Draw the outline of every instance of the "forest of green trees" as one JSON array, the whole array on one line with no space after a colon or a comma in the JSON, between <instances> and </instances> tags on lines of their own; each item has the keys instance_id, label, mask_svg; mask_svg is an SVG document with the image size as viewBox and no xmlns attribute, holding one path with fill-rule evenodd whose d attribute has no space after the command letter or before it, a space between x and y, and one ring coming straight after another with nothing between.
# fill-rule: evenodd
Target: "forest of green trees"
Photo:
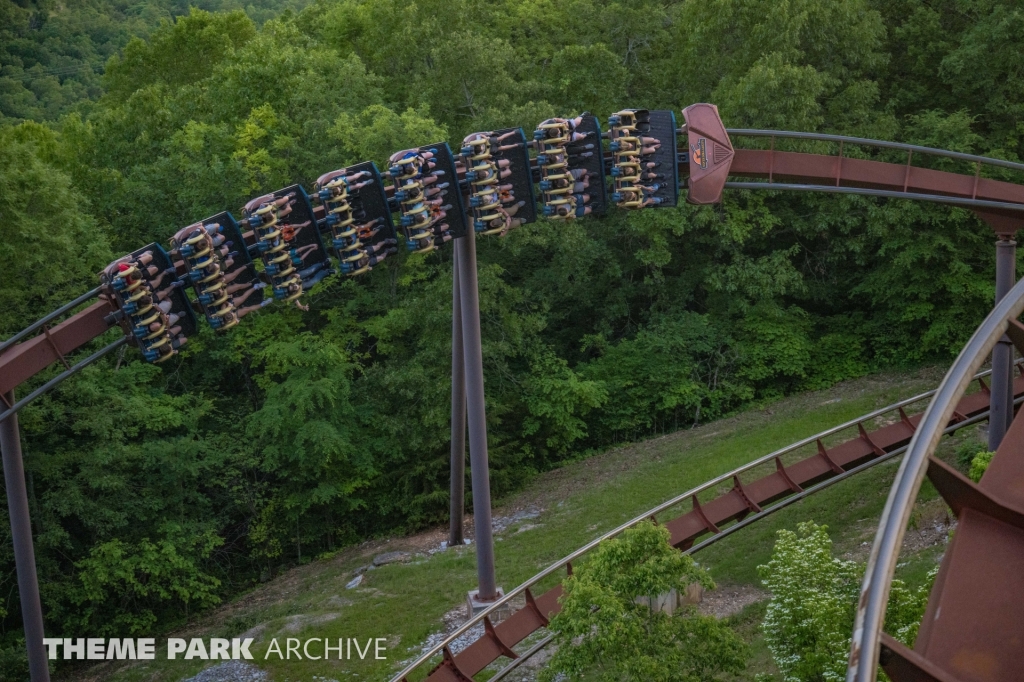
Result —
<instances>
[{"instance_id":1,"label":"forest of green trees","mask_svg":"<svg viewBox=\"0 0 1024 682\"><path fill-rule=\"evenodd\" d=\"M225 209L235 212L252 197L353 162L382 161L395 150L513 124L530 130L544 118L589 110L603 119L623 106L679 109L701 100L718 104L726 125L830 132L913 143L1016 160L1024 158L1024 11L1016 0L319 0L210 0L195 7L183 0L0 0L0 339L97 284L96 273L113 258ZM366 537L446 520L450 389L451 248L435 255L394 257L360 280L328 279L308 296L309 312L272 305L221 337L205 330L168 364L149 366L132 350L105 359L20 413L41 587L49 632L152 636L288 566ZM949 207L851 197L735 192L722 205L612 214L568 223L542 221L478 243L492 488L500 496L536 473L595 449L712 420L750 403L891 367L953 357L993 299L994 235L970 213ZM19 656L20 616L5 501L0 507L0 669Z\"/></svg>"}]
</instances>

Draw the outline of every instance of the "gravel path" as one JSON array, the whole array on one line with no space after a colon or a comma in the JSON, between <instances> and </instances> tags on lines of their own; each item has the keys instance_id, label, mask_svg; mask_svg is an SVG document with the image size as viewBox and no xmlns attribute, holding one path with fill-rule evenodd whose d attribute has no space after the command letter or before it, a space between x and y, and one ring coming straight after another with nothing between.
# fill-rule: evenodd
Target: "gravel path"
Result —
<instances>
[{"instance_id":1,"label":"gravel path","mask_svg":"<svg viewBox=\"0 0 1024 682\"><path fill-rule=\"evenodd\" d=\"M270 679L268 673L251 664L238 660L232 660L206 669L195 676L181 681L184 682L265 682Z\"/></svg>"},{"instance_id":2,"label":"gravel path","mask_svg":"<svg viewBox=\"0 0 1024 682\"><path fill-rule=\"evenodd\" d=\"M731 616L739 613L748 605L770 598L768 593L754 586L748 585L726 585L712 591L704 593L702 601L698 606L698 611L705 615L713 615L719 618Z\"/></svg>"}]
</instances>

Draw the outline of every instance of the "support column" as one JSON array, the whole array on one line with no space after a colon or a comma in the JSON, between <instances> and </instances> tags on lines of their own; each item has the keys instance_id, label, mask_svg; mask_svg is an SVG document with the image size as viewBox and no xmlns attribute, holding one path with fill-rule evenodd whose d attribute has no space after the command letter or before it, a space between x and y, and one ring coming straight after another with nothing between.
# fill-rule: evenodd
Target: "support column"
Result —
<instances>
[{"instance_id":1,"label":"support column","mask_svg":"<svg viewBox=\"0 0 1024 682\"><path fill-rule=\"evenodd\" d=\"M33 546L33 542L17 413L0 422L0 453L2 457L11 526L21 609L22 611L31 682L50 682L46 651L44 645L44 627ZM13 405L15 401L13 390L4 395L9 405Z\"/></svg>"},{"instance_id":2,"label":"support column","mask_svg":"<svg viewBox=\"0 0 1024 682\"><path fill-rule=\"evenodd\" d=\"M448 542L449 546L458 546L464 544L464 491L465 469L466 411L465 361L463 349L463 332L460 287L459 258L459 249L457 245L453 251L452 358L452 386L450 496L450 529Z\"/></svg>"},{"instance_id":3,"label":"support column","mask_svg":"<svg viewBox=\"0 0 1024 682\"><path fill-rule=\"evenodd\" d=\"M989 451L996 451L1013 419L1013 345L1005 334L993 349L988 444ZM996 244L996 282L995 303L999 302L1013 286L1015 282L1016 243L1009 234L1001 234Z\"/></svg>"},{"instance_id":4,"label":"support column","mask_svg":"<svg viewBox=\"0 0 1024 682\"><path fill-rule=\"evenodd\" d=\"M487 440L486 430L477 266L474 229L470 223L466 236L455 240L460 278L460 287L465 365L465 375L476 552L479 590L476 598L481 602L493 601L497 596L495 576Z\"/></svg>"}]
</instances>

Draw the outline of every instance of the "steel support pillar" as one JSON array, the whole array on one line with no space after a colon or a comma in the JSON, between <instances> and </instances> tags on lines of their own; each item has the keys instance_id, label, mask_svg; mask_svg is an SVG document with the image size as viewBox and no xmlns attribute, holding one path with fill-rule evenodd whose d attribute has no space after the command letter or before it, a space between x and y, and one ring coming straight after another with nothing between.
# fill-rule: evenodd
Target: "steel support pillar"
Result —
<instances>
[{"instance_id":1,"label":"steel support pillar","mask_svg":"<svg viewBox=\"0 0 1024 682\"><path fill-rule=\"evenodd\" d=\"M17 415L13 414L0 423L0 453L2 457L10 519L21 609L23 620L31 682L50 682L46 651L44 645L44 627L34 553L30 516ZM9 405L15 404L14 390L4 394Z\"/></svg>"},{"instance_id":2,"label":"steel support pillar","mask_svg":"<svg viewBox=\"0 0 1024 682\"><path fill-rule=\"evenodd\" d=\"M487 438L484 393L477 266L474 228L470 225L465 237L454 240L460 279L459 286L463 333L463 342L472 492L479 592L477 597L479 601L492 601L497 595L495 578Z\"/></svg>"},{"instance_id":3,"label":"steel support pillar","mask_svg":"<svg viewBox=\"0 0 1024 682\"><path fill-rule=\"evenodd\" d=\"M465 469L466 411L465 361L463 349L463 332L460 287L459 258L459 250L457 246L453 252L452 317L452 380L450 494L450 529L448 543L450 547L464 544L464 491Z\"/></svg>"},{"instance_id":4,"label":"steel support pillar","mask_svg":"<svg viewBox=\"0 0 1024 682\"><path fill-rule=\"evenodd\" d=\"M991 408L989 423L988 445L989 451L996 451L1013 419L1013 345L1005 334L992 350L992 371L990 404ZM996 243L996 283L995 300L996 304L1006 295L1015 283L1016 242L1007 235L1000 235L1000 239Z\"/></svg>"}]
</instances>

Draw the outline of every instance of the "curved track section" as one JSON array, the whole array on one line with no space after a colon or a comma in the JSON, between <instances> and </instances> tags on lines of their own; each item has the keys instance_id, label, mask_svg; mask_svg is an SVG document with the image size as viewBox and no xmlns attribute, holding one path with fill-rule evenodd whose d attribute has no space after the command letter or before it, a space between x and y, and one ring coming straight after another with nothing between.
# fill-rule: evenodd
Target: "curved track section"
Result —
<instances>
[{"instance_id":1,"label":"curved track section","mask_svg":"<svg viewBox=\"0 0 1024 682\"><path fill-rule=\"evenodd\" d=\"M549 623L550 618L559 611L560 583L537 596L532 592L544 579L566 570L571 574L572 562L603 542L646 519L657 520L657 516L689 502L692 510L664 523L671 533L671 543L689 554L814 492L905 452L927 413L907 416L906 408L932 398L938 391L931 391L877 410L766 455L671 499L607 533L546 568L471 619L392 678L391 682L407 682L410 675L440 655L442 660L431 669L427 679L433 682L466 682L503 656L512 660L511 667L534 653L549 640L544 640L520 655L513 648ZM984 372L975 377L981 390L968 396L962 393L939 430L939 436L988 418L989 394ZM483 621L485 634L457 654L450 651L449 644ZM495 626L490 615L509 608L509 603L521 595L525 604ZM829 447L824 442L855 428L857 436ZM1024 401L1024 376L1014 379L1015 402ZM774 471L744 483L740 476L774 466ZM806 447L818 450L813 455L785 464ZM705 541L695 545L697 538L711 534ZM884 423L876 429L870 425L878 420ZM701 503L700 495L712 497Z\"/></svg>"},{"instance_id":2,"label":"curved track section","mask_svg":"<svg viewBox=\"0 0 1024 682\"><path fill-rule=\"evenodd\" d=\"M909 445L911 453L893 490L865 584L852 660L857 682L873 681L880 640L888 661L912 673L892 673L897 680L967 680L1024 679L1023 667L1005 652L1024 653L1024 631L997 627L1014 622L1007 609L1012 600L998 601L998 589L1010 594L1024 594L1024 580L1003 567L1024 565L1024 494L1019 483L1024 481L1024 423L1014 422L986 478L976 487L929 456L942 433L987 417L989 389L965 396L966 382L1004 330L1024 353L1024 328L1015 319L1024 305L1024 291L1018 283L1012 303L1002 302L973 338L924 415L908 416L902 408L931 394L886 409L898 413L887 423L873 429L868 423L882 415L877 412L760 459L679 496L640 517L649 518L688 502L690 510L666 522L674 546L690 552L815 490L902 452ZM713 104L694 104L683 111L685 140L677 153L679 172L691 203L718 203L724 188L847 193L945 203L970 209L1006 240L1024 225L1024 185L982 177L982 165L1024 171L1024 164L897 143L829 135L763 130L726 130ZM961 527L944 563L914 653L885 638L880 629L896 554L911 504L926 471L961 518ZM0 345L0 422L11 416L23 405L99 357L124 344L118 340L73 366L66 357L118 324L121 310L101 293L96 302L51 328L49 323L99 294L93 289ZM512 647L545 625L558 608L559 586L534 598L530 589L596 544L597 540L517 589L464 626L398 676L397 681L439 653L444 658L428 679L466 681L502 656L517 657ZM776 137L839 143L839 156L775 150ZM907 151L906 164L843 156L844 144ZM976 164L974 175L914 166L914 154L928 154ZM16 404L12 390L57 361L67 370ZM455 656L447 644L480 620L485 624L485 636ZM526 605L495 627L486 615L522 593ZM771 138L770 149L733 149L729 135ZM845 428L857 428L857 437L826 447L824 439ZM983 599L965 600L967 575L978 582ZM814 446L817 452L805 458L782 460L804 446ZM958 639L947 627L958 628L963 621L975 629ZM1015 397L1024 395L1024 379L1017 378L1013 387ZM985 644L978 633L1005 646L999 651ZM463 174L457 178L460 192L469 192L469 184ZM313 219L323 218L324 206L309 209ZM997 540L1002 556L985 549ZM537 182L540 170L533 161L530 173ZM604 171L610 170L611 154L604 157ZM242 234L247 245L253 243L253 233ZM184 275L183 263L174 263L178 275ZM695 540L710 533L710 538L695 546ZM1017 666L1008 675L1003 666ZM991 615L979 606L988 603Z\"/></svg>"},{"instance_id":3,"label":"curved track section","mask_svg":"<svg viewBox=\"0 0 1024 682\"><path fill-rule=\"evenodd\" d=\"M680 132L699 140L698 126L712 130L721 141L711 156L711 169L705 171L691 157L686 136L677 150L678 173L692 203L714 203L721 200L722 189L758 189L847 193L953 204L973 211L999 234L1012 234L1024 226L1024 185L982 177L982 166L1024 171L1024 164L907 144L823 134L767 130L725 129L713 104L695 104L683 111L689 122ZM69 365L64 357L117 324L115 305L102 299L51 329L44 326L55 317L98 294L95 289L0 344L0 396L8 392L57 361ZM796 139L839 144L839 156L775 150L775 138ZM906 165L844 156L844 145L873 147L907 152ZM935 170L913 165L914 154L950 158L976 165L974 175ZM738 137L770 137L770 149L733 149L729 134ZM463 172L458 177L460 193L470 192ZM316 220L324 217L324 207L320 203L312 209ZM540 173L535 159L530 162L534 182L538 181ZM21 340L42 325L45 333L27 340ZM712 175L712 186L700 186L702 175ZM246 246L255 243L252 231L243 233ZM611 168L612 155L605 152L604 167ZM386 198L393 201L394 187L386 188ZM179 275L186 274L182 263L176 263ZM748 181L727 180L727 178L744 178Z\"/></svg>"},{"instance_id":4,"label":"curved track section","mask_svg":"<svg viewBox=\"0 0 1024 682\"><path fill-rule=\"evenodd\" d=\"M858 606L847 678L848 682L875 682L879 662L894 682L992 682L1024 679L1024 618L1020 617L1024 592L1024 419L1018 414L998 448L985 475L977 485L933 456L945 424L967 398L963 397L971 377L1003 335L1008 335L1020 353L1024 351L1024 326L1017 319L1024 310L1024 280L1020 280L998 304L974 334L942 382L921 420L891 489L870 556ZM959 524L945 553L912 651L882 631L887 603L900 548L919 489L926 474L958 518Z\"/></svg>"}]
</instances>

